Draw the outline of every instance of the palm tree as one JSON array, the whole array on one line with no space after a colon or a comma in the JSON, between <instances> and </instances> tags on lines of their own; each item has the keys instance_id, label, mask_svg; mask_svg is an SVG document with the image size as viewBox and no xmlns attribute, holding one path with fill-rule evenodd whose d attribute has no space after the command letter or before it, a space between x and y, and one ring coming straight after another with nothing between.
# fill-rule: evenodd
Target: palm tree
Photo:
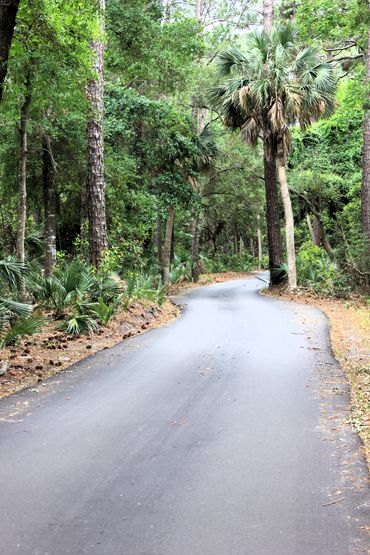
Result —
<instances>
[{"instance_id":1,"label":"palm tree","mask_svg":"<svg viewBox=\"0 0 370 555\"><path fill-rule=\"evenodd\" d=\"M220 54L217 61L220 76L229 78L226 81L213 87L211 91L211 101L223 118L225 126L234 129L240 129L244 140L254 146L260 137L264 142L265 178L270 267L273 283L273 271L276 267L276 200L271 193L275 186L276 176L271 169L271 161L277 161L277 170L285 216L289 288L295 288L296 284L293 214L286 175L286 164L291 146L291 127L298 123L304 128L314 119L329 115L334 111L335 78L331 65L320 60L318 52L310 47L299 48L296 44L296 33L290 25L277 28L268 33L264 31L253 32L249 35L245 52L233 48ZM275 214L274 221L270 221L271 213Z\"/></svg>"}]
</instances>

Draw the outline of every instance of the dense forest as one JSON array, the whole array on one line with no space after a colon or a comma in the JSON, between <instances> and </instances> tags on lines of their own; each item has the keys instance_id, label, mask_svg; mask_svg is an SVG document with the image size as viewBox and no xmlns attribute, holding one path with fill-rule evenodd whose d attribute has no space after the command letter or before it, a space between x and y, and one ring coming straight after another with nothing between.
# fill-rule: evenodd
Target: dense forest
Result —
<instances>
[{"instance_id":1,"label":"dense forest","mask_svg":"<svg viewBox=\"0 0 370 555\"><path fill-rule=\"evenodd\" d=\"M291 290L301 287L323 295L345 297L369 293L370 192L370 55L369 6L367 0L304 0L296 1L211 0L11 0L0 5L0 347L7 346L23 335L39 330L50 317L69 333L91 332L108 322L120 305L127 306L131 298L147 297L160 303L169 285L182 280L198 280L201 273L269 269L272 286L283 284Z\"/></svg>"}]
</instances>

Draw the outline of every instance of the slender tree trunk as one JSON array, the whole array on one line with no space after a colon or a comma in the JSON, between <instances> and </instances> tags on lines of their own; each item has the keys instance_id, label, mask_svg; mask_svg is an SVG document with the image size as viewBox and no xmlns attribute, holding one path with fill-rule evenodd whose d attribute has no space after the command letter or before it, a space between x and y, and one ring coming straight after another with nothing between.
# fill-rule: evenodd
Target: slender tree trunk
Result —
<instances>
[{"instance_id":1,"label":"slender tree trunk","mask_svg":"<svg viewBox=\"0 0 370 555\"><path fill-rule=\"evenodd\" d=\"M262 236L260 224L260 216L258 213L257 218L257 232L258 252L258 267L260 271L262 267L262 259L263 255L262 246Z\"/></svg>"},{"instance_id":2,"label":"slender tree trunk","mask_svg":"<svg viewBox=\"0 0 370 555\"><path fill-rule=\"evenodd\" d=\"M297 286L296 264L295 251L294 228L294 222L292 206L286 174L286 168L283 154L281 153L278 157L278 176L280 185L280 189L283 203L285 219L286 240L286 244L288 267L288 286L290 290L294 290Z\"/></svg>"},{"instance_id":3,"label":"slender tree trunk","mask_svg":"<svg viewBox=\"0 0 370 555\"><path fill-rule=\"evenodd\" d=\"M192 257L192 277L193 281L198 281L200 276L199 255L200 228L200 217L198 213L193 218L191 224L192 230L191 228L192 238L192 251L191 249Z\"/></svg>"},{"instance_id":4,"label":"slender tree trunk","mask_svg":"<svg viewBox=\"0 0 370 555\"><path fill-rule=\"evenodd\" d=\"M200 131L201 131L205 128L206 124L206 108L202 107L201 109L200 107Z\"/></svg>"},{"instance_id":5,"label":"slender tree trunk","mask_svg":"<svg viewBox=\"0 0 370 555\"><path fill-rule=\"evenodd\" d=\"M159 266L162 268L163 260L163 242L162 235L163 237L162 230L162 221L161 216L160 209L158 206L157 217L156 237L157 253L157 258Z\"/></svg>"},{"instance_id":6,"label":"slender tree trunk","mask_svg":"<svg viewBox=\"0 0 370 555\"><path fill-rule=\"evenodd\" d=\"M244 252L244 241L242 235L240 235L239 240L239 255L242 256L243 256Z\"/></svg>"},{"instance_id":7,"label":"slender tree trunk","mask_svg":"<svg viewBox=\"0 0 370 555\"><path fill-rule=\"evenodd\" d=\"M313 244L319 247L323 247L325 251L330 255L328 256L333 256L333 250L328 240L326 235L326 231L323 223L319 211L315 209L315 213L313 214L314 220L314 225L312 225L311 220L309 215L307 213L306 219L308 227Z\"/></svg>"},{"instance_id":8,"label":"slender tree trunk","mask_svg":"<svg viewBox=\"0 0 370 555\"><path fill-rule=\"evenodd\" d=\"M314 245L316 245L316 239L310 216L308 213L306 216L306 220L307 224L311 239Z\"/></svg>"},{"instance_id":9,"label":"slender tree trunk","mask_svg":"<svg viewBox=\"0 0 370 555\"><path fill-rule=\"evenodd\" d=\"M255 247L254 240L252 235L250 235L249 238L249 247L250 253L253 258L255 257Z\"/></svg>"},{"instance_id":10,"label":"slender tree trunk","mask_svg":"<svg viewBox=\"0 0 370 555\"><path fill-rule=\"evenodd\" d=\"M30 75L28 74L26 81L26 86L25 97L21 109L20 124L19 131L20 135L19 152L19 189L18 212L17 250L17 261L23 265L25 261L25 234L27 207L27 189L26 185L27 179L27 126L30 106L32 97L31 94L31 86Z\"/></svg>"},{"instance_id":11,"label":"slender tree trunk","mask_svg":"<svg viewBox=\"0 0 370 555\"><path fill-rule=\"evenodd\" d=\"M239 250L238 231L237 226L234 221L233 230L233 253L236 255L238 255Z\"/></svg>"},{"instance_id":12,"label":"slender tree trunk","mask_svg":"<svg viewBox=\"0 0 370 555\"><path fill-rule=\"evenodd\" d=\"M0 102L2 98L4 83L7 72L7 63L15 26L16 18L19 6L19 0L2 0L0 3Z\"/></svg>"},{"instance_id":13,"label":"slender tree trunk","mask_svg":"<svg viewBox=\"0 0 370 555\"><path fill-rule=\"evenodd\" d=\"M277 180L276 171L276 145L265 140L264 143L264 176L266 200L266 210L267 232L269 256L270 284L275 285L281 282L281 273L279 270L283 262L282 249L282 245L280 229L280 217L278 191L276 184Z\"/></svg>"},{"instance_id":14,"label":"slender tree trunk","mask_svg":"<svg viewBox=\"0 0 370 555\"><path fill-rule=\"evenodd\" d=\"M87 129L88 139L88 164L87 187L90 262L95 267L99 267L104 251L107 247L107 233L105 203L104 160L104 135L103 130L104 108L103 104L104 90L104 81L103 77L104 67L104 47L103 38L105 26L105 0L99 0L101 22L100 37L91 44L94 63L95 78L91 79L87 88L87 95L90 105L90 111Z\"/></svg>"},{"instance_id":15,"label":"slender tree trunk","mask_svg":"<svg viewBox=\"0 0 370 555\"><path fill-rule=\"evenodd\" d=\"M171 244L170 257L170 263L171 265L174 261L175 253L175 241L174 226L172 226Z\"/></svg>"},{"instance_id":16,"label":"slender tree trunk","mask_svg":"<svg viewBox=\"0 0 370 555\"><path fill-rule=\"evenodd\" d=\"M168 207L167 214L167 219L165 232L165 236L163 248L162 269L162 279L164 286L168 287L169 283L169 279L170 263L171 252L172 234L174 223L174 217L175 211L172 205Z\"/></svg>"},{"instance_id":17,"label":"slender tree trunk","mask_svg":"<svg viewBox=\"0 0 370 555\"><path fill-rule=\"evenodd\" d=\"M369 26L368 35L368 42L366 58L366 67L367 71L366 86L367 97L366 100L366 109L364 121L364 127L363 138L364 142L363 161L362 199L362 224L363 230L369 242L370 240L370 28Z\"/></svg>"},{"instance_id":18,"label":"slender tree trunk","mask_svg":"<svg viewBox=\"0 0 370 555\"><path fill-rule=\"evenodd\" d=\"M322 227L317 217L314 214L313 219L313 225L312 225L314 237L314 243L315 245L320 247L322 243Z\"/></svg>"},{"instance_id":19,"label":"slender tree trunk","mask_svg":"<svg viewBox=\"0 0 370 555\"><path fill-rule=\"evenodd\" d=\"M202 0L196 0L195 8L195 12L196 18L199 23L201 23L202 11Z\"/></svg>"},{"instance_id":20,"label":"slender tree trunk","mask_svg":"<svg viewBox=\"0 0 370 555\"><path fill-rule=\"evenodd\" d=\"M273 0L263 0L263 26L265 31L267 32L271 30L273 24L274 14Z\"/></svg>"},{"instance_id":21,"label":"slender tree trunk","mask_svg":"<svg viewBox=\"0 0 370 555\"><path fill-rule=\"evenodd\" d=\"M191 223L192 244L191 248L192 258L192 264L191 268L192 280L195 282L199 280L200 273L199 258L200 232L201 215L198 210L197 212L193 217ZM202 132L206 124L206 112L205 108L200 108L196 105L196 101L194 98L193 101L192 114L195 128L198 132ZM203 0L196 0L195 5L195 17L200 25L202 21ZM198 182L194 181L197 190L199 190L199 186ZM197 59L197 64L199 64L201 60Z\"/></svg>"},{"instance_id":22,"label":"slender tree trunk","mask_svg":"<svg viewBox=\"0 0 370 555\"><path fill-rule=\"evenodd\" d=\"M56 262L56 205L57 197L55 183L55 165L52 153L50 136L46 135L43 142L43 174L44 196L45 226L45 234L46 244L44 268L44 273L46 277L49 277L53 272Z\"/></svg>"}]
</instances>

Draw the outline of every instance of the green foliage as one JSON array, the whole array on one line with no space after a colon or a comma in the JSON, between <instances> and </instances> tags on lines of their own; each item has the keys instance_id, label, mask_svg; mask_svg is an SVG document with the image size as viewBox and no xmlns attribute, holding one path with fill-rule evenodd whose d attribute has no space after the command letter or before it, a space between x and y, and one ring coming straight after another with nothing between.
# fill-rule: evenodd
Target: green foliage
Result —
<instances>
[{"instance_id":1,"label":"green foliage","mask_svg":"<svg viewBox=\"0 0 370 555\"><path fill-rule=\"evenodd\" d=\"M56 319L63 318L72 310L77 309L79 315L94 314L108 321L108 311L103 312L105 306L112 308L112 314L120 302L123 289L123 284L117 276L111 273L96 273L89 266L77 260L70 262L65 262L57 268L53 276L36 279L33 293L37 301L41 303L47 308L51 308Z\"/></svg>"},{"instance_id":2,"label":"green foliage","mask_svg":"<svg viewBox=\"0 0 370 555\"><path fill-rule=\"evenodd\" d=\"M360 80L343 82L338 92L336 113L327 120L315 124L305 132L294 130L293 150L290 160L290 181L294 189L300 191L321 214L326 228L328 239L336 254L336 259L341 271L345 272L353 288L360 286L365 288L370 269L370 262L365 239L361 229L360 187L361 183L363 109L362 104L364 87ZM307 240L308 232L304 218L305 213L311 213L306 204L301 203L298 196L297 217L302 222L300 229L305 231L299 235L303 242Z\"/></svg>"},{"instance_id":3,"label":"green foliage","mask_svg":"<svg viewBox=\"0 0 370 555\"><path fill-rule=\"evenodd\" d=\"M188 81L193 75L195 68L194 60L202 54L202 36L200 26L192 19L180 17L170 22L162 20L162 4L156 0L133 0L123 3L119 0L111 0L108 4L108 19L107 24L113 47L109 53L108 62L109 68L115 73L124 77L125 82L130 82L137 88L149 95L168 94L178 92L185 89Z\"/></svg>"},{"instance_id":4,"label":"green foliage","mask_svg":"<svg viewBox=\"0 0 370 555\"><path fill-rule=\"evenodd\" d=\"M187 256L181 258L175 254L173 262L171 265L170 270L169 282L173 284L178 283L185 281L191 281L192 278L191 265L192 264L191 257Z\"/></svg>"},{"instance_id":5,"label":"green foliage","mask_svg":"<svg viewBox=\"0 0 370 555\"><path fill-rule=\"evenodd\" d=\"M163 304L165 297L165 292L161 282L157 275L154 279L152 275L149 275L130 273L126 278L126 287L123 296L123 305L126 310L132 302L142 299L146 299L159 305Z\"/></svg>"},{"instance_id":6,"label":"green foliage","mask_svg":"<svg viewBox=\"0 0 370 555\"><path fill-rule=\"evenodd\" d=\"M113 316L115 312L116 306L107 304L102 298L100 298L98 303L93 304L93 311L97 316L101 325L106 326Z\"/></svg>"},{"instance_id":7,"label":"green foliage","mask_svg":"<svg viewBox=\"0 0 370 555\"><path fill-rule=\"evenodd\" d=\"M25 277L27 270L24 266L11 260L0 260L0 286L2 295L9 295L6 297L0 297L0 348L14 343L21 337L25 335L30 335L38 331L42 326L44 322L43 317L32 315L33 310L33 306L23 302L19 302L18 298L25 285Z\"/></svg>"},{"instance_id":8,"label":"green foliage","mask_svg":"<svg viewBox=\"0 0 370 555\"><path fill-rule=\"evenodd\" d=\"M344 272L340 270L336 262L332 260L324 250L316 246L311 241L302 245L297 256L297 277L299 285L310 288L314 293L323 295L334 296L344 296L348 295L350 288Z\"/></svg>"},{"instance_id":9,"label":"green foliage","mask_svg":"<svg viewBox=\"0 0 370 555\"><path fill-rule=\"evenodd\" d=\"M8 325L4 326L2 325L1 302L0 300L0 348L2 348L15 343L20 338L26 336L31 335L40 331L45 323L45 318L38 316L30 316L26 318L19 317L14 320L6 320Z\"/></svg>"},{"instance_id":10,"label":"green foliage","mask_svg":"<svg viewBox=\"0 0 370 555\"><path fill-rule=\"evenodd\" d=\"M92 334L97 330L99 326L95 319L89 315L76 313L60 325L60 329L64 331L68 334L76 335L87 334Z\"/></svg>"},{"instance_id":11,"label":"green foliage","mask_svg":"<svg viewBox=\"0 0 370 555\"><path fill-rule=\"evenodd\" d=\"M24 282L24 276L26 269L22 264L16 262L9 258L5 260L0 260L0 279L4 286L14 291L20 290Z\"/></svg>"},{"instance_id":12,"label":"green foliage","mask_svg":"<svg viewBox=\"0 0 370 555\"><path fill-rule=\"evenodd\" d=\"M203 255L201 259L205 272L206 273L214 273L231 271L240 272L247 272L253 270L258 266L258 262L250 254L246 253L241 255L235 254L224 254L218 253L211 258L204 257Z\"/></svg>"},{"instance_id":13,"label":"green foliage","mask_svg":"<svg viewBox=\"0 0 370 555\"><path fill-rule=\"evenodd\" d=\"M354 35L365 37L367 34L367 30L370 18L369 13L369 8L367 0L301 0L296 11L296 20L301 35L304 40L316 41L320 39L331 46L345 40L350 41Z\"/></svg>"}]
</instances>

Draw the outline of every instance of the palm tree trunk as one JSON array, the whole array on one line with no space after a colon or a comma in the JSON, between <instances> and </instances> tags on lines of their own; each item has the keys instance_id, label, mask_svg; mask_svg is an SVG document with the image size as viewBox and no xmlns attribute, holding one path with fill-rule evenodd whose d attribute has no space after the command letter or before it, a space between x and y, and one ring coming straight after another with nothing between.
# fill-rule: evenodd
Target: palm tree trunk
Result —
<instances>
[{"instance_id":1,"label":"palm tree trunk","mask_svg":"<svg viewBox=\"0 0 370 555\"><path fill-rule=\"evenodd\" d=\"M294 290L297 286L296 264L295 253L294 228L294 221L291 200L287 181L285 161L282 154L278 158L278 176L280 185L280 189L283 203L285 219L286 240L286 244L288 267L288 286L290 290Z\"/></svg>"},{"instance_id":2,"label":"palm tree trunk","mask_svg":"<svg viewBox=\"0 0 370 555\"><path fill-rule=\"evenodd\" d=\"M50 137L46 135L43 142L43 173L44 195L45 227L45 235L46 243L44 267L44 273L46 277L49 277L53 272L56 262L56 204L57 198L55 184L55 166L52 154Z\"/></svg>"},{"instance_id":3,"label":"palm tree trunk","mask_svg":"<svg viewBox=\"0 0 370 555\"><path fill-rule=\"evenodd\" d=\"M20 125L19 130L20 134L19 153L19 189L18 212L17 250L16 248L17 257L17 261L23 265L25 261L25 234L27 207L27 131L27 126L30 106L32 97L31 94L31 85L30 76L28 73L26 80L26 89L24 101L21 108Z\"/></svg>"},{"instance_id":4,"label":"palm tree trunk","mask_svg":"<svg viewBox=\"0 0 370 555\"><path fill-rule=\"evenodd\" d=\"M266 210L267 232L269 256L270 284L275 285L281 282L281 273L279 270L283 262L281 237L280 228L280 217L278 193L276 184L277 180L276 171L276 146L265 139L264 144L264 177L266 200Z\"/></svg>"},{"instance_id":5,"label":"palm tree trunk","mask_svg":"<svg viewBox=\"0 0 370 555\"><path fill-rule=\"evenodd\" d=\"M18 9L20 0L8 0L0 2L0 102L2 98L4 83L7 72L7 63L15 26Z\"/></svg>"},{"instance_id":6,"label":"palm tree trunk","mask_svg":"<svg viewBox=\"0 0 370 555\"><path fill-rule=\"evenodd\" d=\"M163 285L167 287L169 285L169 281L170 261L171 253L172 235L174 223L174 215L175 211L173 205L169 205L167 212L167 219L165 232L165 236L163 248L162 263L162 277Z\"/></svg>"},{"instance_id":7,"label":"palm tree trunk","mask_svg":"<svg viewBox=\"0 0 370 555\"><path fill-rule=\"evenodd\" d=\"M95 267L99 267L102 260L104 250L107 248L107 234L105 202L104 163L104 137L103 128L104 108L103 104L104 88L103 72L104 68L104 49L103 38L105 26L105 0L98 0L101 12L101 21L100 38L93 42L91 46L94 57L94 68L96 76L90 80L87 89L87 96L90 106L90 114L87 127L88 141L88 164L87 187L90 262Z\"/></svg>"},{"instance_id":8,"label":"palm tree trunk","mask_svg":"<svg viewBox=\"0 0 370 555\"><path fill-rule=\"evenodd\" d=\"M367 101L364 123L364 127L363 138L364 142L363 159L363 169L362 192L362 224L363 230L369 242L370 240L370 103L369 99L370 93L370 28L369 26L368 37L368 42L366 60L367 78L366 76L367 94Z\"/></svg>"}]
</instances>

